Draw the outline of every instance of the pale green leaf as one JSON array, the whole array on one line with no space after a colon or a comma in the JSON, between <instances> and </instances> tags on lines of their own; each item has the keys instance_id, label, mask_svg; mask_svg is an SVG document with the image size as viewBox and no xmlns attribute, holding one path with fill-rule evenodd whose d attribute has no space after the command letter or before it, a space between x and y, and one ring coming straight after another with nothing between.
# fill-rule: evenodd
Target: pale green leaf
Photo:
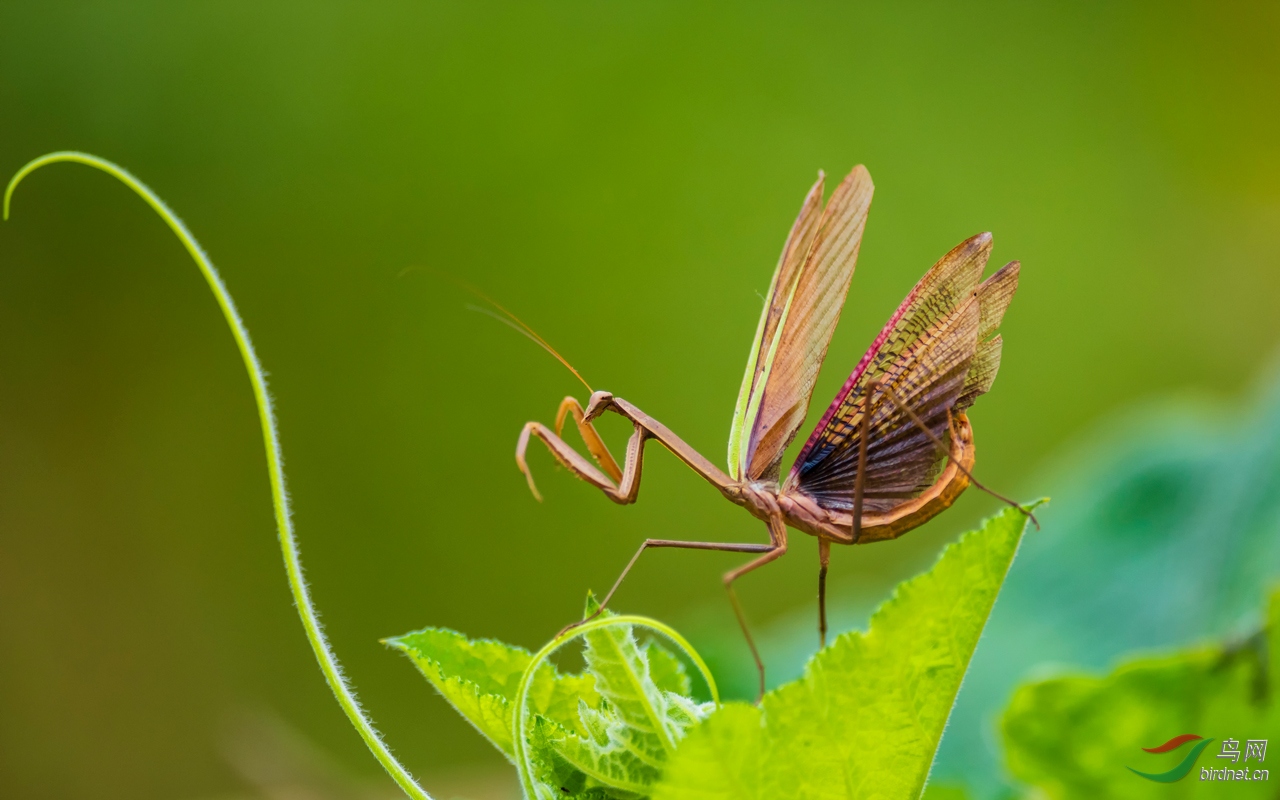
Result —
<instances>
[{"instance_id":1,"label":"pale green leaf","mask_svg":"<svg viewBox=\"0 0 1280 800\"><path fill-rule=\"evenodd\" d=\"M1018 684L1043 676L1053 664L1101 675L1136 652L1172 652L1260 625L1258 600L1280 575L1280 383L1273 374L1257 387L1253 401L1209 404L1181 396L1135 406L1089 430L1028 484L1052 489L1056 505L1041 518L1045 530L1027 540L1008 579L952 715L932 773L933 779L967 783L975 800L1003 799L1008 793L997 721Z\"/></svg>"},{"instance_id":2,"label":"pale green leaf","mask_svg":"<svg viewBox=\"0 0 1280 800\"><path fill-rule=\"evenodd\" d=\"M519 681L532 656L528 651L493 640L471 640L459 633L446 629L428 628L386 640L387 644L405 653L444 698L510 759L513 755L512 740L512 706ZM594 678L590 675L562 675L549 664L544 664L536 673L530 695L530 710L578 733L583 733L577 709L580 701L591 707L599 705L600 697L594 688Z\"/></svg>"},{"instance_id":3,"label":"pale green leaf","mask_svg":"<svg viewBox=\"0 0 1280 800\"><path fill-rule=\"evenodd\" d=\"M651 680L660 690L686 696L691 695L691 681L684 663L673 653L655 640L650 640L645 646L645 656L648 662Z\"/></svg>"},{"instance_id":4,"label":"pale green leaf","mask_svg":"<svg viewBox=\"0 0 1280 800\"><path fill-rule=\"evenodd\" d=\"M1275 785L1266 781L1234 780L1229 783L1201 780L1200 769L1267 769L1266 762L1220 759L1222 739L1237 739L1242 757L1248 740L1280 736L1280 709L1274 695L1280 685L1280 646L1275 635L1259 635L1229 647L1201 647L1170 656L1142 658L1125 663L1104 677L1069 675L1028 684L1017 690L1002 720L1008 767L1015 777L1033 785L1048 798L1103 800L1114 798L1275 797ZM1187 732L1216 740L1191 763L1191 772L1176 783L1153 782L1133 774L1132 769L1155 775L1173 770L1191 755L1193 742L1162 755L1142 752ZM1280 596L1278 592L1271 600L1269 631L1280 631Z\"/></svg>"},{"instance_id":5,"label":"pale green leaf","mask_svg":"<svg viewBox=\"0 0 1280 800\"><path fill-rule=\"evenodd\" d=\"M612 794L643 795L660 776L666 761L665 753L652 753L642 746L644 741L607 701L596 710L580 703L579 714L586 735L579 735L542 717L535 725L535 747L549 748L555 752L558 760L586 776L586 787L601 786ZM706 717L714 706L699 704L689 698L667 693L667 712L670 726L682 736L686 730ZM555 788L562 791L573 789L556 783ZM561 770L556 776L562 783L566 781Z\"/></svg>"},{"instance_id":6,"label":"pale green leaf","mask_svg":"<svg viewBox=\"0 0 1280 800\"><path fill-rule=\"evenodd\" d=\"M576 800L631 800L642 797L659 776L669 754L663 735L674 744L712 709L686 696L691 684L685 667L670 651L653 641L640 647L631 626L619 626L585 634L587 671L582 675L560 675L548 662L538 666L530 693L530 758L540 798L572 798ZM472 640L452 630L425 629L386 641L408 655L443 697L507 756L512 757L513 704L519 682L532 657L527 651L491 640ZM598 610L593 598L588 598L588 615Z\"/></svg>"},{"instance_id":7,"label":"pale green leaf","mask_svg":"<svg viewBox=\"0 0 1280 800\"><path fill-rule=\"evenodd\" d=\"M639 647L632 626L618 626L584 634L586 649L584 655L588 672L594 676L601 700L598 706L579 701L576 729L544 717L535 718L530 741L534 770L539 792L545 791L548 797L585 797L636 798L644 796L659 777L671 750L689 728L707 716L711 709L679 693L689 691L689 679L682 664L668 650L653 642ZM585 612L588 617L600 612L594 597L589 595ZM666 748L663 737L668 737L673 747Z\"/></svg>"},{"instance_id":8,"label":"pale green leaf","mask_svg":"<svg viewBox=\"0 0 1280 800\"><path fill-rule=\"evenodd\" d=\"M868 632L845 633L811 660L802 678L766 694L760 709L740 704L728 704L688 733L651 796L658 800L719 800L765 798L916 798L921 795L936 748L966 669L1025 529L1027 517L1011 508L947 548L930 571L900 585L894 596L873 615Z\"/></svg>"},{"instance_id":9,"label":"pale green leaf","mask_svg":"<svg viewBox=\"0 0 1280 800\"><path fill-rule=\"evenodd\" d=\"M645 653L638 644L631 626L617 626L598 629L586 634L584 656L588 671L595 677L595 688L617 718L618 724L610 733L636 757L655 766L662 764L674 752L676 743L685 733L677 718L673 718L670 697L653 680ZM598 606L594 597L588 597L587 614L595 613ZM664 667L664 672L669 673L669 667Z\"/></svg>"},{"instance_id":10,"label":"pale green leaf","mask_svg":"<svg viewBox=\"0 0 1280 800\"><path fill-rule=\"evenodd\" d=\"M676 800L763 800L779 797L800 797L777 791L771 778L776 765L770 750L772 736L766 731L761 708L733 701L724 705L690 733L682 743L651 796Z\"/></svg>"},{"instance_id":11,"label":"pale green leaf","mask_svg":"<svg viewBox=\"0 0 1280 800\"><path fill-rule=\"evenodd\" d=\"M531 738L534 750L552 751L567 768L537 776L545 784L551 784L561 796L597 787L608 791L611 796L646 796L649 786L660 776L660 769L637 758L624 745L608 734L609 723L602 720L601 730L605 735L603 741L594 737L583 738L540 715L534 721ZM578 773L586 778L580 785L568 785L576 782Z\"/></svg>"}]
</instances>

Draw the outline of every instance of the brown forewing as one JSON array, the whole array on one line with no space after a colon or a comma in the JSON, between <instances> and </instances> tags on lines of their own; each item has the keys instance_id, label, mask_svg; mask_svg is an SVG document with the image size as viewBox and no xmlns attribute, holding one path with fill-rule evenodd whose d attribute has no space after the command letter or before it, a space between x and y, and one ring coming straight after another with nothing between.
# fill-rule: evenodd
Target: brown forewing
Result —
<instances>
[{"instance_id":1,"label":"brown forewing","mask_svg":"<svg viewBox=\"0 0 1280 800\"><path fill-rule=\"evenodd\" d=\"M846 297L856 260L874 187L866 169L858 165L833 192L823 212L803 266L797 275L795 289L749 440L747 478L776 480L783 452L803 422L813 388Z\"/></svg>"}]
</instances>

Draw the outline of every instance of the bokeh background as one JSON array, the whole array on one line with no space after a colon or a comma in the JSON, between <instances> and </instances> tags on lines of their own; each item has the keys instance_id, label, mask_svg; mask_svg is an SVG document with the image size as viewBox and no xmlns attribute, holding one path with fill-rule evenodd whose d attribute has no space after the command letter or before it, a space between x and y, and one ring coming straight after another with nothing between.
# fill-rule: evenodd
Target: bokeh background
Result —
<instances>
[{"instance_id":1,"label":"bokeh background","mask_svg":"<svg viewBox=\"0 0 1280 800\"><path fill-rule=\"evenodd\" d=\"M385 735L428 786L480 797L508 768L379 638L434 624L536 647L576 614L588 587L606 588L644 536L751 539L765 531L663 453L649 459L640 504L619 508L533 453L545 503L533 502L510 456L525 420L552 421L558 399L583 387L526 339L465 307L472 301L437 274L443 271L483 287L553 342L592 383L638 403L714 460L722 460L734 398L768 277L799 202L819 167L835 177L864 162L878 185L857 274L814 401L824 405L903 294L939 255L971 233L994 231L996 261L1023 260L1023 286L1006 320L1004 371L974 413L982 479L1023 498L1055 493L1049 465L1109 415L1173 393L1217 398L1226 418L1280 341L1280 105L1280 13L1270 4L435 4L17 4L0 7L0 172L51 149L85 149L131 168L182 214L220 267L271 374L305 564L335 647ZM181 247L142 203L103 174L58 165L24 183L0 235L0 797L201 798L266 793L244 754L307 752L348 783L380 791L386 782L328 693L298 624L279 561L255 411L243 369L216 307ZM734 556L659 551L642 561L615 603L705 632L734 626L717 578ZM952 511L902 540L834 554L839 591L879 598L995 505L972 493ZM815 546L801 536L787 557L740 588L753 619L812 625ZM619 447L626 429L605 425Z\"/></svg>"}]
</instances>

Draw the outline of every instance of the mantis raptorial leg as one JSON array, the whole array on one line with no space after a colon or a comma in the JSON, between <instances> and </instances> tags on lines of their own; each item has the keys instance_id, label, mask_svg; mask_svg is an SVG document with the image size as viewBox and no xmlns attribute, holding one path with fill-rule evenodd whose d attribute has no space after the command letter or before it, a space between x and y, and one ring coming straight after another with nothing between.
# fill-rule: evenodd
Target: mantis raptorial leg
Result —
<instances>
[{"instance_id":1,"label":"mantis raptorial leg","mask_svg":"<svg viewBox=\"0 0 1280 800\"><path fill-rule=\"evenodd\" d=\"M526 423L517 442L516 460L535 497L541 499L526 461L526 453L531 436L536 436L545 444L559 463L581 479L599 488L612 500L620 504L631 504L637 498L643 463L643 449L646 441L653 438L706 480L725 493L735 482L699 453L659 422L625 401L614 397L610 393L597 391L592 396L585 411L572 396L561 402L555 433L537 421ZM621 471L594 428L594 420L606 410L615 412L632 423L634 430L629 442ZM589 451L600 466L610 473L607 477L558 436L566 414L572 414Z\"/></svg>"},{"instance_id":2,"label":"mantis raptorial leg","mask_svg":"<svg viewBox=\"0 0 1280 800\"><path fill-rule=\"evenodd\" d=\"M628 443L626 463L635 467L626 472L622 471L596 431L593 423L586 420L581 406L574 397L566 397L558 409L555 432L538 422L527 422L519 437L516 452L516 461L535 499L542 500L527 464L526 453L531 435L541 439L559 463L579 478L599 488L613 501L622 504L634 503L638 492L642 450L645 434L638 424ZM588 450L596 462L608 475L601 472L559 437L566 414L572 416Z\"/></svg>"},{"instance_id":3,"label":"mantis raptorial leg","mask_svg":"<svg viewBox=\"0 0 1280 800\"><path fill-rule=\"evenodd\" d=\"M585 445L597 463L608 473L615 483L620 483L622 479L622 471L596 430L593 423L586 421L581 404L572 396L566 396L561 403L556 416L555 431L557 436L561 436L566 416L572 416Z\"/></svg>"},{"instance_id":4,"label":"mantis raptorial leg","mask_svg":"<svg viewBox=\"0 0 1280 800\"><path fill-rule=\"evenodd\" d=\"M557 429L561 428L565 415L572 414L590 452L603 469L617 471L617 466L595 430L592 420L608 409L633 422L634 431L628 442L624 466L620 473L606 476L543 424L533 422L527 423L518 441L516 459L535 496L539 497L525 458L531 435L539 437L558 461L578 477L595 486L617 503L628 504L636 500L643 464L643 446L648 439L655 439L708 481L722 490L732 484L732 480L664 426L635 407L604 392L596 392L592 397L585 412L571 396L562 402L557 420ZM590 616L565 628L562 633L593 618L602 612L641 555L649 548L678 548L761 554L758 558L724 575L723 580L759 673L760 695L764 690L764 666L733 587L737 578L785 554L787 547L786 525L779 515L768 521L770 540L769 544L708 542L647 538L628 563L600 604L600 608Z\"/></svg>"}]
</instances>

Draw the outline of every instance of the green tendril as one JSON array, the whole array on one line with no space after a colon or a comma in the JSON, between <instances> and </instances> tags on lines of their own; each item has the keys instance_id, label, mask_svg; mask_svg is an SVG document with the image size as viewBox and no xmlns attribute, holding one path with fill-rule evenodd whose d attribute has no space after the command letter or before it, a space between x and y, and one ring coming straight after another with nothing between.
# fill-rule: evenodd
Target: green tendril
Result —
<instances>
[{"instance_id":1,"label":"green tendril","mask_svg":"<svg viewBox=\"0 0 1280 800\"><path fill-rule=\"evenodd\" d=\"M161 217L182 243L197 265L214 295L233 336L250 379L261 424L278 535L288 580L306 635L335 698L372 753L402 790L416 800L433 800L391 753L361 707L328 642L314 608L303 573L297 540L292 526L289 500L286 488L276 422L263 371L253 349L249 335L216 269L195 238L178 217L151 189L118 165L86 153L63 151L41 156L22 167L9 182L3 201L3 219L8 220L11 198L18 184L27 176L43 166L60 162L73 162L93 167L115 177L135 192Z\"/></svg>"},{"instance_id":2,"label":"green tendril","mask_svg":"<svg viewBox=\"0 0 1280 800\"><path fill-rule=\"evenodd\" d=\"M669 626L648 617L629 615L598 618L584 623L556 637L535 654L527 666L519 682L514 705L513 738L513 749L523 791L527 800L539 800L525 733L528 696L536 670L558 649L572 639L603 628L624 625L640 626L651 629L665 636L679 647L700 672L716 705L720 706L720 699L715 681L707 665L686 639Z\"/></svg>"}]
</instances>

